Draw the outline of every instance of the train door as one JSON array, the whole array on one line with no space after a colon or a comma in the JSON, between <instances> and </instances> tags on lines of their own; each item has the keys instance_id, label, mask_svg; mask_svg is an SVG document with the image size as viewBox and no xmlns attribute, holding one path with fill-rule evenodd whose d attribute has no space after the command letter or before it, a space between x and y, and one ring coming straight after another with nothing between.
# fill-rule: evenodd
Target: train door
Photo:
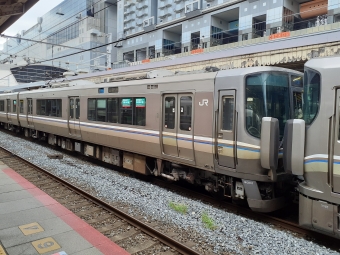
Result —
<instances>
[{"instance_id":1,"label":"train door","mask_svg":"<svg viewBox=\"0 0 340 255\"><path fill-rule=\"evenodd\" d=\"M81 137L80 124L80 119L79 121L80 115L80 101L79 97L70 97L69 100L69 111L68 126L70 135L80 138Z\"/></svg>"},{"instance_id":2,"label":"train door","mask_svg":"<svg viewBox=\"0 0 340 255\"><path fill-rule=\"evenodd\" d=\"M235 129L235 110L236 90L220 90L219 95L218 108L216 137L217 143L217 149L216 153L218 164L226 167L235 168L236 164L236 152Z\"/></svg>"},{"instance_id":3,"label":"train door","mask_svg":"<svg viewBox=\"0 0 340 255\"><path fill-rule=\"evenodd\" d=\"M11 122L11 100L9 99L5 100L7 101L6 113L7 121L10 122Z\"/></svg>"},{"instance_id":4,"label":"train door","mask_svg":"<svg viewBox=\"0 0 340 255\"><path fill-rule=\"evenodd\" d=\"M32 129L34 129L33 114L33 99L29 98L27 100L27 120L28 126Z\"/></svg>"},{"instance_id":5,"label":"train door","mask_svg":"<svg viewBox=\"0 0 340 255\"><path fill-rule=\"evenodd\" d=\"M333 191L337 193L340 193L340 90L339 88L336 92L337 96L336 97L336 107L335 126L334 135L332 136L334 140L333 145L334 143L333 154L333 158L331 155L331 159L330 162L332 162L332 181Z\"/></svg>"},{"instance_id":6,"label":"train door","mask_svg":"<svg viewBox=\"0 0 340 255\"><path fill-rule=\"evenodd\" d=\"M163 153L170 156L173 156L189 160L194 160L193 141L194 143L193 134L192 122L193 110L193 98L192 94L167 94L163 96L163 120L162 127L163 125L162 135Z\"/></svg>"}]
</instances>

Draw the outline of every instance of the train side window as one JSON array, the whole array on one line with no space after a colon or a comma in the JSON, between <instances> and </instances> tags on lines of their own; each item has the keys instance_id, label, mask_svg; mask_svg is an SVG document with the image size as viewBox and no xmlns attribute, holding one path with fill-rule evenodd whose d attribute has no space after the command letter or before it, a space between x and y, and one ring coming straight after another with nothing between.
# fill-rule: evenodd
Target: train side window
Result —
<instances>
[{"instance_id":1,"label":"train side window","mask_svg":"<svg viewBox=\"0 0 340 255\"><path fill-rule=\"evenodd\" d=\"M5 111L4 107L5 109L4 104L5 106L4 100L0 100L0 111L3 112Z\"/></svg>"},{"instance_id":2,"label":"train side window","mask_svg":"<svg viewBox=\"0 0 340 255\"><path fill-rule=\"evenodd\" d=\"M52 107L52 111L55 112L55 116L58 117L62 117L62 100L60 99L56 99L54 105Z\"/></svg>"},{"instance_id":3,"label":"train side window","mask_svg":"<svg viewBox=\"0 0 340 255\"><path fill-rule=\"evenodd\" d=\"M166 97L165 100L165 110L164 123L164 127L168 129L174 129L175 127L175 120L176 102L175 97Z\"/></svg>"},{"instance_id":4,"label":"train side window","mask_svg":"<svg viewBox=\"0 0 340 255\"><path fill-rule=\"evenodd\" d=\"M17 100L13 100L13 109L12 107L14 114L17 110Z\"/></svg>"},{"instance_id":5,"label":"train side window","mask_svg":"<svg viewBox=\"0 0 340 255\"><path fill-rule=\"evenodd\" d=\"M106 122L107 112L107 108L106 103L107 105L107 100L105 99L97 99L96 112L96 120L102 122Z\"/></svg>"},{"instance_id":6,"label":"train side window","mask_svg":"<svg viewBox=\"0 0 340 255\"><path fill-rule=\"evenodd\" d=\"M107 114L108 112L108 122L113 123L119 123L119 100L116 98L109 98L108 101Z\"/></svg>"},{"instance_id":7,"label":"train side window","mask_svg":"<svg viewBox=\"0 0 340 255\"><path fill-rule=\"evenodd\" d=\"M180 101L180 129L186 131L191 131L192 127L192 97L190 96L181 96Z\"/></svg>"},{"instance_id":8,"label":"train side window","mask_svg":"<svg viewBox=\"0 0 340 255\"><path fill-rule=\"evenodd\" d=\"M121 98L120 101L120 123L123 124L133 125L133 111L134 105L132 98Z\"/></svg>"},{"instance_id":9,"label":"train side window","mask_svg":"<svg viewBox=\"0 0 340 255\"><path fill-rule=\"evenodd\" d=\"M222 114L222 130L233 130L234 112L234 97L233 97L227 96L229 97L223 97Z\"/></svg>"},{"instance_id":10,"label":"train side window","mask_svg":"<svg viewBox=\"0 0 340 255\"><path fill-rule=\"evenodd\" d=\"M37 100L37 115L46 115L46 100Z\"/></svg>"},{"instance_id":11,"label":"train side window","mask_svg":"<svg viewBox=\"0 0 340 255\"><path fill-rule=\"evenodd\" d=\"M96 119L96 99L88 99L88 120L90 120L95 121Z\"/></svg>"},{"instance_id":12,"label":"train side window","mask_svg":"<svg viewBox=\"0 0 340 255\"><path fill-rule=\"evenodd\" d=\"M146 98L135 98L135 104L134 115L135 113L134 121L133 125L145 126L146 122Z\"/></svg>"},{"instance_id":13,"label":"train side window","mask_svg":"<svg viewBox=\"0 0 340 255\"><path fill-rule=\"evenodd\" d=\"M19 113L23 114L24 112L24 100L20 100L19 105Z\"/></svg>"}]
</instances>

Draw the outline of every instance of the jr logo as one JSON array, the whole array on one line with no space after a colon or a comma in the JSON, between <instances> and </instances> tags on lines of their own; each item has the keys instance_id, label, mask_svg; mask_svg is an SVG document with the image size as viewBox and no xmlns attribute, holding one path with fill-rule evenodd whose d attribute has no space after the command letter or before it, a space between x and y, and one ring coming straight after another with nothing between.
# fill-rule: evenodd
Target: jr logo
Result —
<instances>
[{"instance_id":1,"label":"jr logo","mask_svg":"<svg viewBox=\"0 0 340 255\"><path fill-rule=\"evenodd\" d=\"M208 106L208 99L203 99L202 102L199 102L199 106L205 106L203 105Z\"/></svg>"}]
</instances>

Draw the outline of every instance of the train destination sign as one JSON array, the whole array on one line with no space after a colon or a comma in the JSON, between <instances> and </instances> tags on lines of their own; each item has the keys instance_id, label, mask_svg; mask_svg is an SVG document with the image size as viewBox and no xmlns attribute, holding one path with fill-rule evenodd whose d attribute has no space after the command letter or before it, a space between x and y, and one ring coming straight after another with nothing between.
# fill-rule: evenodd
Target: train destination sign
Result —
<instances>
[{"instance_id":1,"label":"train destination sign","mask_svg":"<svg viewBox=\"0 0 340 255\"><path fill-rule=\"evenodd\" d=\"M145 108L146 103L146 99L144 98L136 98L136 108Z\"/></svg>"},{"instance_id":2,"label":"train destination sign","mask_svg":"<svg viewBox=\"0 0 340 255\"><path fill-rule=\"evenodd\" d=\"M121 102L123 108L130 108L131 106L131 99L129 98L123 98Z\"/></svg>"}]
</instances>

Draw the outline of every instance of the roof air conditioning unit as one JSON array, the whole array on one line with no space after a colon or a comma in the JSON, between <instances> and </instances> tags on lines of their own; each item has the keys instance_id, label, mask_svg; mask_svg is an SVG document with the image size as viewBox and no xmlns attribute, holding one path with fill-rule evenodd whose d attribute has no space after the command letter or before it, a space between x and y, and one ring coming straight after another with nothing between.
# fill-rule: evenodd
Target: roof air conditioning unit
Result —
<instances>
[{"instance_id":1,"label":"roof air conditioning unit","mask_svg":"<svg viewBox=\"0 0 340 255\"><path fill-rule=\"evenodd\" d=\"M191 11L191 7L190 9L191 6L186 6L185 12L187 13Z\"/></svg>"},{"instance_id":2,"label":"roof air conditioning unit","mask_svg":"<svg viewBox=\"0 0 340 255\"><path fill-rule=\"evenodd\" d=\"M143 27L146 27L150 25L150 21L149 23L150 20L148 19L146 20L144 20L143 23Z\"/></svg>"}]
</instances>

